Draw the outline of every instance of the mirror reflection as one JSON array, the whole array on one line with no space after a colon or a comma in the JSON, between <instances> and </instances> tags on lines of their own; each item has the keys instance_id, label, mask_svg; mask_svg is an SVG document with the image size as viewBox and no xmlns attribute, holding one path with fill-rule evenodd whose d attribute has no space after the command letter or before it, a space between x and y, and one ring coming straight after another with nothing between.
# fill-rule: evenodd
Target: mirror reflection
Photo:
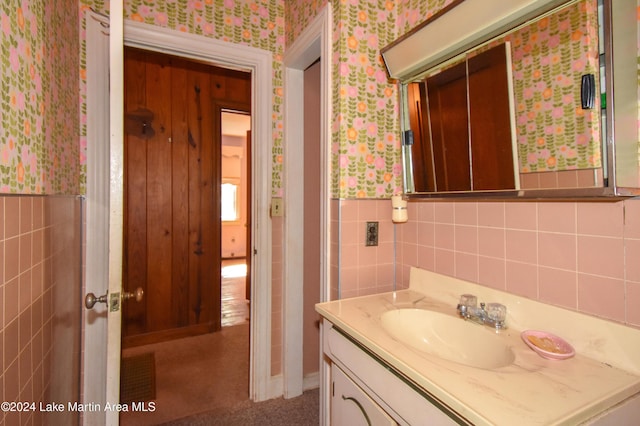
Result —
<instances>
[{"instance_id":1,"label":"mirror reflection","mask_svg":"<svg viewBox=\"0 0 640 426\"><path fill-rule=\"evenodd\" d=\"M516 167L514 121L512 103L513 93L509 42L505 42L489 49L466 56L464 60L447 67L427 77L420 83L413 83L408 86L407 95L409 107L409 120L414 131L414 144L412 148L414 164L422 164L414 170L413 177L415 188L420 191L458 191L516 189L518 185L518 176L514 171Z\"/></svg>"},{"instance_id":2,"label":"mirror reflection","mask_svg":"<svg viewBox=\"0 0 640 426\"><path fill-rule=\"evenodd\" d=\"M601 94L600 56L603 52L598 43L598 0L581 0L541 17L413 79L402 88L405 119L413 133L413 144L410 149L411 161L406 163L408 179L406 192L494 191L503 190L602 187L606 178L602 153L603 127L601 120L604 104Z\"/></svg>"}]
</instances>

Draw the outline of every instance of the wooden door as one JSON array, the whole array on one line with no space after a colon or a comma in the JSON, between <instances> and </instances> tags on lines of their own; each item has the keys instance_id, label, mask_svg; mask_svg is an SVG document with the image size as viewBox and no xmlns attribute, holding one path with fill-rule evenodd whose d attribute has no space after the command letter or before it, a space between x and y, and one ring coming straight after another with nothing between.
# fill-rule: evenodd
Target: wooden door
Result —
<instances>
[{"instance_id":1,"label":"wooden door","mask_svg":"<svg viewBox=\"0 0 640 426\"><path fill-rule=\"evenodd\" d=\"M220 328L220 172L221 142L219 122L215 117L214 104L217 98L250 104L250 74L222 69L163 54L129 48L125 52L125 185L123 289L130 292L140 286L146 294L141 303L125 303L123 309L123 346L132 346L214 331Z\"/></svg>"},{"instance_id":2,"label":"wooden door","mask_svg":"<svg viewBox=\"0 0 640 426\"><path fill-rule=\"evenodd\" d=\"M467 59L426 79L426 86L413 85L409 87L409 102L410 124L419 140L414 146L415 160L423 166L414 167L415 186L417 191L451 191L515 189L515 182L510 100L512 96L510 89L507 54L508 45L502 44ZM423 114L422 99L428 99L427 115ZM422 123L428 120L428 132L423 129ZM419 97L415 89L420 91Z\"/></svg>"},{"instance_id":3,"label":"wooden door","mask_svg":"<svg viewBox=\"0 0 640 426\"><path fill-rule=\"evenodd\" d=\"M513 147L511 128L511 114L510 101L513 97L509 85L509 75L510 60L507 55L508 44L501 44L468 59L468 74L470 122L472 160L473 190L482 190L515 189L515 183Z\"/></svg>"},{"instance_id":4,"label":"wooden door","mask_svg":"<svg viewBox=\"0 0 640 426\"><path fill-rule=\"evenodd\" d=\"M471 182L468 120L466 63L460 63L438 74L427 79L428 102L430 114L430 121L436 185L436 191L458 191L471 189Z\"/></svg>"}]
</instances>

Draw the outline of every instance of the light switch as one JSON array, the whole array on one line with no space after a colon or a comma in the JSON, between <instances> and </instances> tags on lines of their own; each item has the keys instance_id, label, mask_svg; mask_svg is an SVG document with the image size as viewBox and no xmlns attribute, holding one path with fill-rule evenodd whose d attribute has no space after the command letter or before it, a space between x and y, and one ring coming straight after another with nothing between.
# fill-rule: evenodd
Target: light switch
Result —
<instances>
[{"instance_id":1,"label":"light switch","mask_svg":"<svg viewBox=\"0 0 640 426\"><path fill-rule=\"evenodd\" d=\"M282 198L278 197L274 197L272 198L271 209L271 216L274 217L278 217L283 216L283 202Z\"/></svg>"}]
</instances>

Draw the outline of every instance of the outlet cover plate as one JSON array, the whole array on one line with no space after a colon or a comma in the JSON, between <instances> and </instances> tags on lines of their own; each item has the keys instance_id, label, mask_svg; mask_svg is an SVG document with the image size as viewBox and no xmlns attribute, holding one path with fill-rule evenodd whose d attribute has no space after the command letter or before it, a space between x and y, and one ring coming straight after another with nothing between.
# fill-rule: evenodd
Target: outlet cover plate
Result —
<instances>
[{"instance_id":1,"label":"outlet cover plate","mask_svg":"<svg viewBox=\"0 0 640 426\"><path fill-rule=\"evenodd\" d=\"M377 246L378 244L378 222L367 222L366 225L366 246Z\"/></svg>"}]
</instances>

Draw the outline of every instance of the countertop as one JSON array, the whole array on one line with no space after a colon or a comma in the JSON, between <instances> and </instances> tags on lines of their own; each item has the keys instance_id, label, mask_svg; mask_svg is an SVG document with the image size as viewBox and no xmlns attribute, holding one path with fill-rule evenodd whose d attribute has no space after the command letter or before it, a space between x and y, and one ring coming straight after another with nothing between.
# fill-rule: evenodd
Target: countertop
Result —
<instances>
[{"instance_id":1,"label":"countertop","mask_svg":"<svg viewBox=\"0 0 640 426\"><path fill-rule=\"evenodd\" d=\"M640 391L640 330L544 304L474 284L413 268L410 289L387 293L321 303L315 307L321 315L422 389L474 424L481 425L541 425L576 424L591 418ZM507 323L509 328L498 333L512 349L516 359L511 365L492 369L476 368L446 360L415 349L397 340L383 329L380 319L383 313L394 309L411 308L431 310L456 317L457 298L464 293L476 293L479 301L504 303L508 308ZM577 355L567 360L547 360L534 353L521 339L520 332L526 329L536 329L551 332L562 337L574 346ZM468 327L482 327L489 333L497 333L488 327L470 323Z\"/></svg>"}]
</instances>

